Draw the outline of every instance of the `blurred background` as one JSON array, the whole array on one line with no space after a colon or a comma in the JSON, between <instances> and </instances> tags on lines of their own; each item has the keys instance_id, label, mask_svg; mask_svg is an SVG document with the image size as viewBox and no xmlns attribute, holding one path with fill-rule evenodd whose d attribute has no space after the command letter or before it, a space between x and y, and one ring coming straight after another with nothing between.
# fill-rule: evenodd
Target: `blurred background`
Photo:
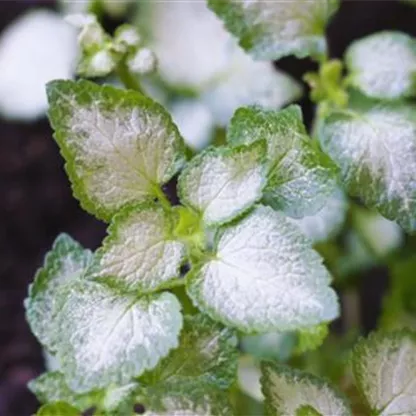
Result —
<instances>
[{"instance_id":1,"label":"blurred background","mask_svg":"<svg viewBox=\"0 0 416 416\"><path fill-rule=\"evenodd\" d=\"M44 370L41 348L31 334L24 317L23 302L35 272L58 233L67 232L88 248L96 249L105 233L105 225L82 211L77 202L72 196L69 183L63 169L63 161L56 146L41 103L34 102L38 99L38 90L33 87L33 101L29 92L33 83L42 85L44 75L37 67L39 60L47 59L49 48L59 48L59 43L68 41L67 35L62 33L51 43L46 40L35 48L30 43L30 29L25 36L29 38L7 46L2 38L12 24L29 10L41 8L53 10L62 14L62 7L52 1L20 0L9 1L3 0L0 4L0 215L1 220L0 235L0 416L24 416L32 414L38 406L34 397L26 388L26 383ZM416 8L397 0L344 0L339 11L329 26L328 33L331 57L341 57L347 46L355 39L380 30L393 29L416 35ZM366 271L365 279L360 280L361 318L363 330L368 332L375 326L387 280L387 275L383 267L375 267ZM305 72L316 69L311 61L286 58L275 64L299 81ZM128 15L128 11L101 17L109 33ZM309 124L313 114L313 107L308 98L300 100L306 120ZM18 83L25 87L25 94L19 92ZM13 59L19 63L20 69L14 68ZM54 77L53 70L48 76ZM25 56L20 61L19 54ZM48 66L48 62L43 62L43 66ZM64 77L58 70L58 76Z\"/></svg>"}]
</instances>

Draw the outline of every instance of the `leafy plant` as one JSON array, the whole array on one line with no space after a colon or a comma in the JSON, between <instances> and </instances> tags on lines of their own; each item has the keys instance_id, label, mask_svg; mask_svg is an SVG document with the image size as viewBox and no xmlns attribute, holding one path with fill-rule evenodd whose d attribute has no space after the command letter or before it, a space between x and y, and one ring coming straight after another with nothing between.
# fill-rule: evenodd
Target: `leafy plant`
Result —
<instances>
[{"instance_id":1,"label":"leafy plant","mask_svg":"<svg viewBox=\"0 0 416 416\"><path fill-rule=\"evenodd\" d=\"M257 59L270 60L289 55L314 58L320 64L319 72L304 74L317 107L312 139L304 124L301 108L293 104L279 111L277 102L257 99L242 108L238 99L225 132L219 128L229 116L219 117L212 145L197 154L185 142L167 109L151 97L153 88L166 94L166 107L190 94L188 89L172 88L172 79L149 73L155 70L155 50L164 60L163 49L147 32L125 24L110 37L93 15L70 19L82 28L79 39L82 51L78 72L87 77L118 75L126 89L86 81L59 80L48 83L49 116L75 196L85 210L109 224L107 237L93 254L64 233L58 237L34 280L25 303L28 323L43 346L57 361L57 368L30 382L29 387L43 404L38 415L74 415L94 407L96 414L131 415L138 403L148 415L204 415L261 414L263 397L265 414L306 416L366 414L379 415L415 414L416 410L416 355L415 312L411 298L415 240L409 235L416 230L416 111L409 98L416 96L416 41L407 35L390 31L372 35L349 46L344 62L328 59L324 27L339 5L336 0L295 0L288 2L209 0L208 4L246 51ZM393 290L386 300L380 330L350 347L357 339L357 281L360 271L374 264L384 264L394 270ZM192 99L200 104L223 85L216 74ZM343 299L344 337L329 329L329 324L341 314L337 292ZM176 14L199 7L210 22L215 17L200 4L169 5ZM252 59L234 44L237 61L254 68ZM145 4L139 12L165 16L158 5ZM167 184L177 184L175 195L165 193ZM236 76L227 63L224 78ZM405 243L399 225L409 234ZM195 73L188 86L197 84Z\"/></svg>"}]
</instances>

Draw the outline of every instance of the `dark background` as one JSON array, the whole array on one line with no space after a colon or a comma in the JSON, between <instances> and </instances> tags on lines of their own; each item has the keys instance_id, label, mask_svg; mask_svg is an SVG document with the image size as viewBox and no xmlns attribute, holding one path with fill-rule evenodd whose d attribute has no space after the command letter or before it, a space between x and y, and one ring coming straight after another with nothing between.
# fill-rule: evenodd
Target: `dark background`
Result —
<instances>
[{"instance_id":1,"label":"dark background","mask_svg":"<svg viewBox=\"0 0 416 416\"><path fill-rule=\"evenodd\" d=\"M31 124L5 121L0 119L0 348L0 416L27 416L33 413L38 406L35 399L25 386L27 382L43 371L43 361L40 348L25 322L22 303L37 267L41 265L43 257L58 233L65 231L86 246L93 249L98 246L105 233L105 225L82 211L71 193L70 187L63 169L63 161L53 140L47 120L43 119ZM344 0L339 11L331 23L328 32L331 57L341 57L349 43L353 40L380 30L395 29L416 35L416 9L397 0ZM386 286L386 275L381 269L372 271L362 283L361 296L365 302L362 319L364 329L368 331L374 327L379 310L382 288ZM2 1L0 3L0 30L25 10L39 6L54 8L54 3L50 1ZM315 68L311 61L286 58L276 64L300 80L305 72ZM301 103L307 120L312 116L314 106L305 98ZM108 21L109 29L116 23Z\"/></svg>"}]
</instances>

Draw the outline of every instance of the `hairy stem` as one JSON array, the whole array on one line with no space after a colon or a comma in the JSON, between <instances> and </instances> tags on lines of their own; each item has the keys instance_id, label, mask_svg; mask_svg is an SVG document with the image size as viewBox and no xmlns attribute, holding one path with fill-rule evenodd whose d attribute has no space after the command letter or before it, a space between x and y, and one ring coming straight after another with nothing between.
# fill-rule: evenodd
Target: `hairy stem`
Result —
<instances>
[{"instance_id":1,"label":"hairy stem","mask_svg":"<svg viewBox=\"0 0 416 416\"><path fill-rule=\"evenodd\" d=\"M162 206L165 210L171 210L172 207L171 204L169 200L163 191L159 186L155 186L154 188L154 192L156 197Z\"/></svg>"},{"instance_id":2,"label":"hairy stem","mask_svg":"<svg viewBox=\"0 0 416 416\"><path fill-rule=\"evenodd\" d=\"M142 94L144 94L144 93L141 86L139 81L136 76L133 75L130 71L124 60L122 60L118 65L117 69L117 73L120 79L126 88L129 89L134 90Z\"/></svg>"}]
</instances>

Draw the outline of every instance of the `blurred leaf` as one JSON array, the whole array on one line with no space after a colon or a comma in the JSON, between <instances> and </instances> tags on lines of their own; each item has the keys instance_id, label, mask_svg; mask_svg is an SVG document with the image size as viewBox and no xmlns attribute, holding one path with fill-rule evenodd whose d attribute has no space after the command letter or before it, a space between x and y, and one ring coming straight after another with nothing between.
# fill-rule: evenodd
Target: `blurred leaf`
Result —
<instances>
[{"instance_id":1,"label":"blurred leaf","mask_svg":"<svg viewBox=\"0 0 416 416\"><path fill-rule=\"evenodd\" d=\"M393 329L397 329L405 327L416 329L416 282L415 278L416 274L416 257L396 263L391 269L390 274L391 277L390 282L391 287L390 291L386 296L383 303L383 310L380 322L381 327L389 330Z\"/></svg>"},{"instance_id":2,"label":"blurred leaf","mask_svg":"<svg viewBox=\"0 0 416 416\"><path fill-rule=\"evenodd\" d=\"M415 96L416 94L416 39L404 33L392 31L384 31L367 36L352 43L348 48L346 55L346 61L350 74L348 78L349 83L360 90L365 94L370 97L389 100Z\"/></svg>"},{"instance_id":3,"label":"blurred leaf","mask_svg":"<svg viewBox=\"0 0 416 416\"><path fill-rule=\"evenodd\" d=\"M258 359L263 360L269 359L284 362L291 356L293 348L296 342L296 335L292 332L270 332L268 333L242 336L240 340L240 344L243 351Z\"/></svg>"},{"instance_id":4,"label":"blurred leaf","mask_svg":"<svg viewBox=\"0 0 416 416\"><path fill-rule=\"evenodd\" d=\"M357 95L350 103L350 109L333 110L322 122L319 132L319 139L323 149L341 169L342 180L350 195L359 197L366 206L376 210L389 220L398 222L401 227L410 233L416 230L416 107L408 103L380 103L369 100L362 96Z\"/></svg>"},{"instance_id":5,"label":"blurred leaf","mask_svg":"<svg viewBox=\"0 0 416 416\"><path fill-rule=\"evenodd\" d=\"M323 379L301 371L284 366L271 363L263 363L262 368L262 376L261 380L263 392L265 397L265 414L269 416L280 415L299 415L298 410L305 412L309 409L309 413L302 413L310 415L311 407L315 413L312 413L314 416L318 413L324 415L350 416L351 412L348 404L342 395L332 386Z\"/></svg>"},{"instance_id":6,"label":"blurred leaf","mask_svg":"<svg viewBox=\"0 0 416 416\"><path fill-rule=\"evenodd\" d=\"M366 399L373 415L393 416L402 415L414 415L416 411L416 384L415 380L416 368L416 333L405 330L388 333L382 332L372 333L367 339L363 339L355 346L352 356L352 367L357 387Z\"/></svg>"},{"instance_id":7,"label":"blurred leaf","mask_svg":"<svg viewBox=\"0 0 416 416\"><path fill-rule=\"evenodd\" d=\"M72 391L67 385L63 376L60 372L54 371L56 372L48 372L41 375L35 379L29 382L28 387L36 396L41 403L64 401L82 410L84 410L100 402L103 397L103 391L97 391L91 392L84 394L78 394Z\"/></svg>"},{"instance_id":8,"label":"blurred leaf","mask_svg":"<svg viewBox=\"0 0 416 416\"><path fill-rule=\"evenodd\" d=\"M242 2L238 0L209 0L208 3L210 7L224 22L228 30L239 39L240 45L257 59L262 60L274 60L292 54L300 58L324 55L327 48L324 34L326 25L331 17L336 11L339 4L337 0L309 0L271 1Z\"/></svg>"}]
</instances>

